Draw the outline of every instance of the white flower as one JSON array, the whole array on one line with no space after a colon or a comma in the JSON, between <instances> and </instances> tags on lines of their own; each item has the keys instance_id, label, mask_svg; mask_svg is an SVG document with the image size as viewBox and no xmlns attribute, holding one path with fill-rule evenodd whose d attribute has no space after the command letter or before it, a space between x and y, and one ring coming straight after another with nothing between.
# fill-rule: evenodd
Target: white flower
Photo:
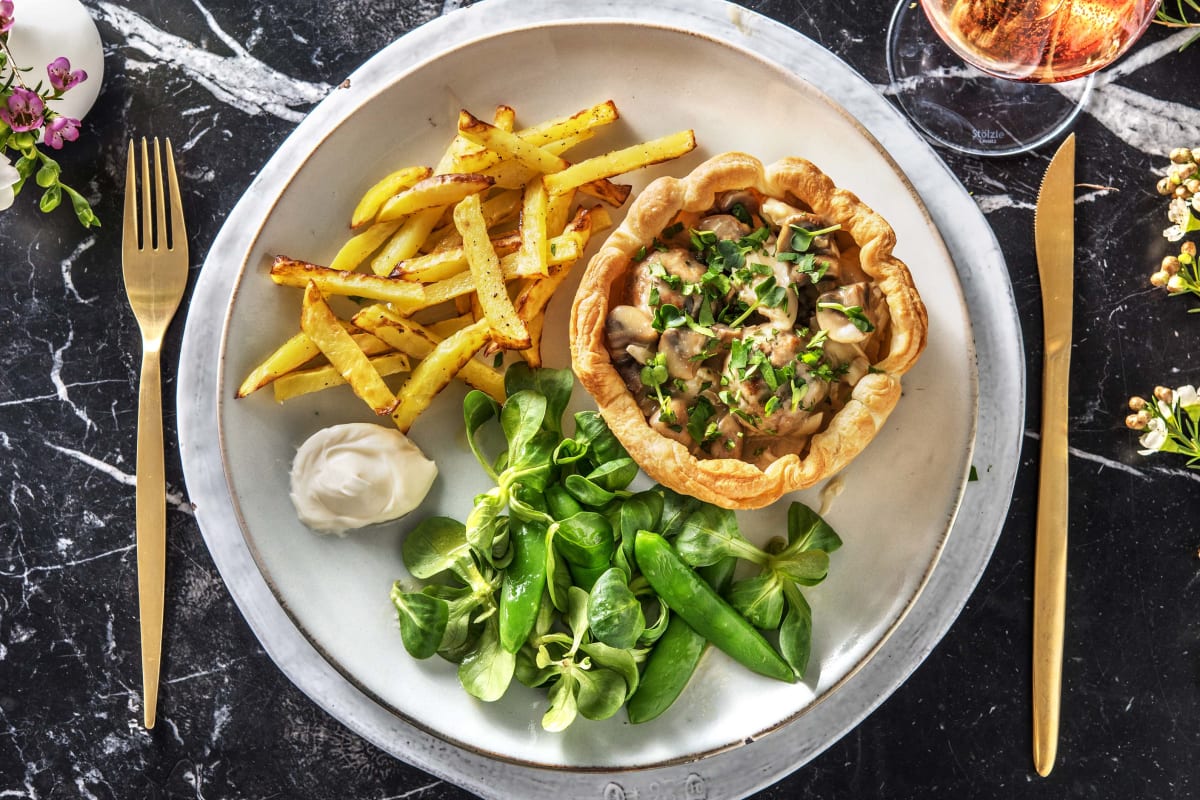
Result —
<instances>
[{"instance_id":1,"label":"white flower","mask_svg":"<svg viewBox=\"0 0 1200 800\"><path fill-rule=\"evenodd\" d=\"M0 154L0 211L6 210L13 204L15 195L12 187L22 178L18 172L5 155Z\"/></svg>"},{"instance_id":2,"label":"white flower","mask_svg":"<svg viewBox=\"0 0 1200 800\"><path fill-rule=\"evenodd\" d=\"M1173 225L1163 230L1163 236L1172 242L1178 241L1182 239L1184 235L1183 228L1179 225Z\"/></svg>"},{"instance_id":3,"label":"white flower","mask_svg":"<svg viewBox=\"0 0 1200 800\"><path fill-rule=\"evenodd\" d=\"M1200 194L1192 194L1190 201L1191 206L1195 211L1200 212Z\"/></svg>"},{"instance_id":4,"label":"white flower","mask_svg":"<svg viewBox=\"0 0 1200 800\"><path fill-rule=\"evenodd\" d=\"M1181 408L1188 409L1200 406L1200 396L1194 386L1190 385L1186 385L1175 389L1174 395Z\"/></svg>"},{"instance_id":5,"label":"white flower","mask_svg":"<svg viewBox=\"0 0 1200 800\"><path fill-rule=\"evenodd\" d=\"M1160 418L1155 418L1150 420L1147 430L1139 439L1139 443L1146 449L1139 450L1139 455L1151 455L1161 450L1167 441L1166 423Z\"/></svg>"},{"instance_id":6,"label":"white flower","mask_svg":"<svg viewBox=\"0 0 1200 800\"><path fill-rule=\"evenodd\" d=\"M1181 198L1175 198L1170 202L1167 217L1170 222L1180 225L1186 223L1190 214L1187 201Z\"/></svg>"}]
</instances>

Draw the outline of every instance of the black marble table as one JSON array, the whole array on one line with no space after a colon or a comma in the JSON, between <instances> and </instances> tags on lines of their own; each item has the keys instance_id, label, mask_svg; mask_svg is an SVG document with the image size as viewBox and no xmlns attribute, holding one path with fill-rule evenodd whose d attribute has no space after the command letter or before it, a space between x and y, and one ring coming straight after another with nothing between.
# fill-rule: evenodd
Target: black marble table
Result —
<instances>
[{"instance_id":1,"label":"black marble table","mask_svg":"<svg viewBox=\"0 0 1200 800\"><path fill-rule=\"evenodd\" d=\"M26 195L0 217L0 704L0 798L371 798L449 800L467 793L385 755L326 715L289 683L260 648L214 568L190 510L177 455L168 452L168 607L159 726L141 728L133 493L139 338L120 283L120 211L126 138L143 132L172 137L181 160L194 272L230 209L270 154L312 106L373 52L414 27L460 5L452 0L85 0L105 39L106 80L80 140L61 153L64 173L97 203L105 227L85 233L66 212L43 216ZM1078 181L1096 186L1078 193L1075 339L1071 388L1071 537L1062 733L1057 768L1046 780L1035 776L1030 757L1030 638L1041 347L1040 304L1032 241L1033 202L1050 152L996 161L944 155L994 227L1005 252L1025 333L1029 394L1021 467L1008 520L989 567L961 616L921 668L858 728L760 798L1179 798L1199 796L1200 676L1199 474L1166 457L1143 458L1123 422L1128 396L1200 380L1199 317L1148 284L1148 274L1171 247L1161 236L1167 205L1153 190L1171 147L1200 143L1200 92L1194 81L1200 50L1175 52L1183 36L1155 27L1120 65L1102 76L1089 108L1078 120ZM743 4L794 27L844 58L883 91L887 83L883 43L888 11L875 4L764 0ZM183 311L166 342L164 392L168 440L175 431L174 390Z\"/></svg>"}]
</instances>

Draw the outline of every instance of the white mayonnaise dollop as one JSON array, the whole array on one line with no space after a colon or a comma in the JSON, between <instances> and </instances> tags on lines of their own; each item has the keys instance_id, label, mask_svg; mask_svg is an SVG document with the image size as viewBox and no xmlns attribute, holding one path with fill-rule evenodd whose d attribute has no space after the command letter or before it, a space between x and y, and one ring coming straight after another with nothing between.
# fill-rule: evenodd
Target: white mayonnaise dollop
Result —
<instances>
[{"instance_id":1,"label":"white mayonnaise dollop","mask_svg":"<svg viewBox=\"0 0 1200 800\"><path fill-rule=\"evenodd\" d=\"M294 459L291 474L291 497L301 521L316 532L343 534L348 530L398 518L416 508L428 493L437 474L437 467L403 434L397 430L370 423L346 423L319 430L301 445Z\"/></svg>"}]
</instances>

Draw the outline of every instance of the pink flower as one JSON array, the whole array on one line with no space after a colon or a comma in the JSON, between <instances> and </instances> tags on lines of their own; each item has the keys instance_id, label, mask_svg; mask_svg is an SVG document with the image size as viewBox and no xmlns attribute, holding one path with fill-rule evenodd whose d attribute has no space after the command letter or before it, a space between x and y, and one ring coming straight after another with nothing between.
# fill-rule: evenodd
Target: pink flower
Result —
<instances>
[{"instance_id":1,"label":"pink flower","mask_svg":"<svg viewBox=\"0 0 1200 800\"><path fill-rule=\"evenodd\" d=\"M6 33L12 28L14 21L14 5L13 0L0 0L0 34Z\"/></svg>"},{"instance_id":2,"label":"pink flower","mask_svg":"<svg viewBox=\"0 0 1200 800\"><path fill-rule=\"evenodd\" d=\"M62 149L64 141L76 141L79 136L79 120L62 116L56 116L47 123L43 132L43 142L54 149Z\"/></svg>"},{"instance_id":3,"label":"pink flower","mask_svg":"<svg viewBox=\"0 0 1200 800\"><path fill-rule=\"evenodd\" d=\"M14 132L24 132L38 129L42 126L44 119L44 104L42 98L34 92L21 87L14 87L5 107L0 108L0 119L7 123Z\"/></svg>"},{"instance_id":4,"label":"pink flower","mask_svg":"<svg viewBox=\"0 0 1200 800\"><path fill-rule=\"evenodd\" d=\"M87 73L83 70L71 71L69 60L65 57L58 57L46 67L51 86L58 91L63 92L82 82L88 78Z\"/></svg>"}]
</instances>

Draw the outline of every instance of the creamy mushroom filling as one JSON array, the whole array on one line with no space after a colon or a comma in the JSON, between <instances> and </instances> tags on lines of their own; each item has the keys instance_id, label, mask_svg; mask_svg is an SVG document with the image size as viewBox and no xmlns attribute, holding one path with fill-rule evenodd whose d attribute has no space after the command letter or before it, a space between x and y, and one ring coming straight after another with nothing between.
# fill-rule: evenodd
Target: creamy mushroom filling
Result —
<instances>
[{"instance_id":1,"label":"creamy mushroom filling","mask_svg":"<svg viewBox=\"0 0 1200 800\"><path fill-rule=\"evenodd\" d=\"M880 290L857 269L844 267L837 237L840 227L786 202L745 190L725 193L706 215L683 215L634 257L623 303L612 308L606 322L607 344L615 365L653 429L686 445L697 457L736 458L758 463L774 460L773 444L786 439L792 453L846 403L853 387L869 370L880 332L887 324L887 307Z\"/></svg>"}]
</instances>

